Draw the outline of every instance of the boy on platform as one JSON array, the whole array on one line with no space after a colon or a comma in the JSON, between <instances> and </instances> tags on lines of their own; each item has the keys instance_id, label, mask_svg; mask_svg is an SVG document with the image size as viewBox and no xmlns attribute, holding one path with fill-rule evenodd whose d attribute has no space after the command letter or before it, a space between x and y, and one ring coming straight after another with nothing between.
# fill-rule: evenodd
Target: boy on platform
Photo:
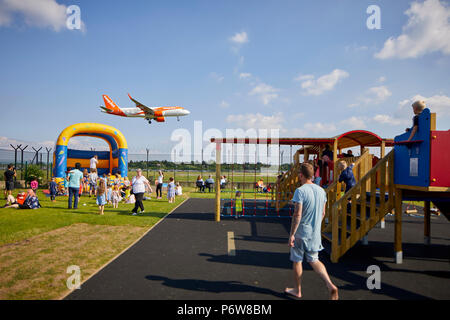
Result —
<instances>
[{"instance_id":1,"label":"boy on platform","mask_svg":"<svg viewBox=\"0 0 450 320\"><path fill-rule=\"evenodd\" d=\"M411 132L410 136L407 141L411 141L417 132L419 128L419 116L426 107L425 102L423 101L415 101L412 105L413 111L415 115L413 118L413 126L411 129L407 128L405 132Z\"/></svg>"}]
</instances>

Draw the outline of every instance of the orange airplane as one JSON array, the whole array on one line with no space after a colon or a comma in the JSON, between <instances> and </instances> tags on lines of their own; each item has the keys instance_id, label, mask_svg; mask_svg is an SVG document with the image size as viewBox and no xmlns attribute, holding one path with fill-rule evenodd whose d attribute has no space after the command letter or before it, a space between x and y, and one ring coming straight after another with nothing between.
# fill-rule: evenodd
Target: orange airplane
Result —
<instances>
[{"instance_id":1,"label":"orange airplane","mask_svg":"<svg viewBox=\"0 0 450 320\"><path fill-rule=\"evenodd\" d=\"M185 116L190 114L190 112L184 108L179 106L167 107L148 107L139 102L134 99L128 94L129 98L136 104L136 108L121 108L117 106L109 96L103 94L103 99L106 107L100 106L102 112L114 115L125 117L141 117L146 119L150 124L152 120L159 122L165 122L165 117L177 117L178 121L180 116Z\"/></svg>"}]
</instances>

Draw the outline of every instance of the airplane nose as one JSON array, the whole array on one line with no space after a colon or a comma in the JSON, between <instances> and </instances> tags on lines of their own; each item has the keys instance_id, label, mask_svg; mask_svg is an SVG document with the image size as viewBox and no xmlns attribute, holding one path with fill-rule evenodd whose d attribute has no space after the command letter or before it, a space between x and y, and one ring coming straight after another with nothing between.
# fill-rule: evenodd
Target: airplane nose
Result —
<instances>
[{"instance_id":1,"label":"airplane nose","mask_svg":"<svg viewBox=\"0 0 450 320\"><path fill-rule=\"evenodd\" d=\"M186 110L184 110L184 114L186 115L189 115L190 113L190 111Z\"/></svg>"}]
</instances>

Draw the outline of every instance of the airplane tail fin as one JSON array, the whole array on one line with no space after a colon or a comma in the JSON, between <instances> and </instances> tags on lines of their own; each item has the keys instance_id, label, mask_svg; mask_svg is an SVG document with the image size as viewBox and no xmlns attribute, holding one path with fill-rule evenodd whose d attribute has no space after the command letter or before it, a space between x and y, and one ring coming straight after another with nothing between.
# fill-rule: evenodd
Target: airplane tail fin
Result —
<instances>
[{"instance_id":1,"label":"airplane tail fin","mask_svg":"<svg viewBox=\"0 0 450 320\"><path fill-rule=\"evenodd\" d=\"M105 108L101 108L110 113L121 114L122 114L122 111L114 102L108 95L103 95L103 99L105 104Z\"/></svg>"}]
</instances>

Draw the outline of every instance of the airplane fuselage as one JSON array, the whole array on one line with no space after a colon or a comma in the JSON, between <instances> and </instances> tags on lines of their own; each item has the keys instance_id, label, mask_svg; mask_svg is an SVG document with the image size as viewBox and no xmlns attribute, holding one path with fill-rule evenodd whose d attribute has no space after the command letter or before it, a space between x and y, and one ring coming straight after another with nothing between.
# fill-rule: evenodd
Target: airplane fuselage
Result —
<instances>
[{"instance_id":1,"label":"airplane fuselage","mask_svg":"<svg viewBox=\"0 0 450 320\"><path fill-rule=\"evenodd\" d=\"M185 116L191 113L185 109L181 107L163 107L155 108L155 116L146 115L141 109L136 107L132 108L120 108L121 113L110 110L106 111L102 110L103 113L107 113L125 117L129 117L144 118L150 119L160 117L176 117Z\"/></svg>"}]
</instances>

